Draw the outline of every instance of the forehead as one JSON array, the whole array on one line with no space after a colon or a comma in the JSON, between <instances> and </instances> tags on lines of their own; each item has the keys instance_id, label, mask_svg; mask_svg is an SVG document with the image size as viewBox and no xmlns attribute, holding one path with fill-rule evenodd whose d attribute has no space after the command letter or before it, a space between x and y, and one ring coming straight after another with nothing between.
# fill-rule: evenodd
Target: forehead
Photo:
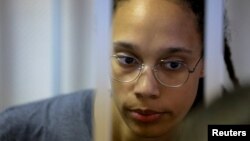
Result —
<instances>
[{"instance_id":1,"label":"forehead","mask_svg":"<svg viewBox=\"0 0 250 141\"><path fill-rule=\"evenodd\" d=\"M178 25L183 24L195 24L196 22L194 14L185 5L179 2L173 2L173 0L121 0L118 4L116 11L113 18L115 23L118 24L121 22L124 24L126 24L130 22L135 22L147 24L153 24L157 22L161 22L157 24L159 25L169 24L171 23L175 25L181 27Z\"/></svg>"},{"instance_id":2,"label":"forehead","mask_svg":"<svg viewBox=\"0 0 250 141\"><path fill-rule=\"evenodd\" d=\"M168 44L179 44L175 46L183 46L187 47L196 46L200 46L200 36L198 32L196 23L195 16L187 7L178 3L166 0L127 0L120 2L114 14L113 21L113 41L121 41L131 42L136 44L140 46L165 46Z\"/></svg>"}]
</instances>

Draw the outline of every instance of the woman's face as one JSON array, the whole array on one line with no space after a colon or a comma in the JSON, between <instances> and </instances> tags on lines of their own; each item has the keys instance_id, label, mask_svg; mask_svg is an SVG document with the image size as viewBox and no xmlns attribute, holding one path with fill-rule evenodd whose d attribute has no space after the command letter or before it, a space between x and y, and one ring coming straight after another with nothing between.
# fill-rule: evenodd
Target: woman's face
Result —
<instances>
[{"instance_id":1,"label":"woman's face","mask_svg":"<svg viewBox=\"0 0 250 141\"><path fill-rule=\"evenodd\" d=\"M197 91L199 79L203 76L202 60L198 65L195 71L191 73L187 81L181 86L176 88L163 86L155 77L154 72L151 68L160 62L160 60L175 61L173 64L167 64L167 67L178 67L177 61L187 65L191 70L195 66L201 55L202 44L200 34L196 22L196 18L190 10L179 4L165 0L129 0L120 2L113 17L113 55L123 56L120 60L121 65L129 67L129 63L136 63L135 60L145 64L144 70L138 79L128 83L119 82L114 80L112 82L114 103L117 110L126 126L137 135L144 137L160 137L165 135L183 119L189 110L195 99ZM125 59L124 56L129 58Z\"/></svg>"}]
</instances>

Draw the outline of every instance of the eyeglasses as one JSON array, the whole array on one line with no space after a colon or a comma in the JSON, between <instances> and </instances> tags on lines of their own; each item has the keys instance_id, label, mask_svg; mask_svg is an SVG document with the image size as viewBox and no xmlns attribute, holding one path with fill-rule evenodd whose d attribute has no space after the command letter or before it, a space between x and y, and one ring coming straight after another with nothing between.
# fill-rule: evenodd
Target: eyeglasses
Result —
<instances>
[{"instance_id":1,"label":"eyeglasses","mask_svg":"<svg viewBox=\"0 0 250 141\"><path fill-rule=\"evenodd\" d=\"M202 57L202 55L191 70L183 61L170 59L171 60L161 60L153 67L152 68L153 73L155 77L159 82L161 84L166 87L179 87L183 85L188 79L190 74L194 72L200 61ZM131 56L125 55L112 55L111 57L112 75L112 79L119 82L128 83L137 80L143 72L144 68L145 68L145 64L141 63L137 58Z\"/></svg>"}]
</instances>

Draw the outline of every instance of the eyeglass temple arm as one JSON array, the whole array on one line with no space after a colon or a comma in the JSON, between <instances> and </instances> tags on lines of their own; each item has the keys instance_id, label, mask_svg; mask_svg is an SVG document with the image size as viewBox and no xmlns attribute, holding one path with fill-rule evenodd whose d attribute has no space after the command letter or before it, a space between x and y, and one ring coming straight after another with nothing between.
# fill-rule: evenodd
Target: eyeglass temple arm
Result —
<instances>
[{"instance_id":1,"label":"eyeglass temple arm","mask_svg":"<svg viewBox=\"0 0 250 141\"><path fill-rule=\"evenodd\" d=\"M203 57L203 55L201 55L201 56L195 65L193 69L189 70L189 73L193 73L197 67L200 61Z\"/></svg>"}]
</instances>

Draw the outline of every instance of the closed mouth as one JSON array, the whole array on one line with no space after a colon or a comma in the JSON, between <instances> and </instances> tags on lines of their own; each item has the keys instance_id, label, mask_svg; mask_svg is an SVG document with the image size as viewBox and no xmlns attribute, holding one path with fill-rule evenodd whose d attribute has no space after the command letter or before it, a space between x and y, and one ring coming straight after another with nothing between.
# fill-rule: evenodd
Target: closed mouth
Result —
<instances>
[{"instance_id":1,"label":"closed mouth","mask_svg":"<svg viewBox=\"0 0 250 141\"><path fill-rule=\"evenodd\" d=\"M168 112L161 112L153 110L147 109L137 109L133 110L128 110L129 112L129 116L133 119L140 122L146 123L150 123L155 122L161 119L161 117L165 115Z\"/></svg>"},{"instance_id":2,"label":"closed mouth","mask_svg":"<svg viewBox=\"0 0 250 141\"><path fill-rule=\"evenodd\" d=\"M142 115L148 115L159 114L163 114L166 112L160 112L152 110L145 110L138 109L134 110L131 110L131 112L136 112Z\"/></svg>"}]
</instances>

